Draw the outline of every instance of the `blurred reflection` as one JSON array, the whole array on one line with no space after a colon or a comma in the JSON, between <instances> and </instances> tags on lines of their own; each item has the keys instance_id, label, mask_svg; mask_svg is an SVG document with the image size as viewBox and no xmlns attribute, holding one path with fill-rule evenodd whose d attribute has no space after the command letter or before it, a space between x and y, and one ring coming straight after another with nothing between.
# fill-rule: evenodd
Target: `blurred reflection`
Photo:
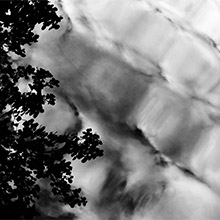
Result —
<instances>
[{"instance_id":1,"label":"blurred reflection","mask_svg":"<svg viewBox=\"0 0 220 220\"><path fill-rule=\"evenodd\" d=\"M40 120L50 128L64 132L69 129L80 131L83 128L90 126L100 135L104 143L105 157L82 165L77 161L72 162L76 179L74 184L83 188L89 202L85 208L70 209L63 207L67 212L73 212L76 219L103 220L186 219L220 219L219 157L219 95L220 69L219 54L214 43L218 44L218 31L214 31L219 8L215 1L175 1L169 0L161 1L109 0L102 1L86 0L81 2L77 1L63 0L60 10L64 17L61 29L52 33L43 32L37 45L29 49L29 58L25 61L49 69L60 81L62 86L56 91L58 102L54 109L47 109L45 115ZM82 15L86 17L88 23L82 22ZM211 5L206 10L206 5Z\"/></svg>"}]
</instances>

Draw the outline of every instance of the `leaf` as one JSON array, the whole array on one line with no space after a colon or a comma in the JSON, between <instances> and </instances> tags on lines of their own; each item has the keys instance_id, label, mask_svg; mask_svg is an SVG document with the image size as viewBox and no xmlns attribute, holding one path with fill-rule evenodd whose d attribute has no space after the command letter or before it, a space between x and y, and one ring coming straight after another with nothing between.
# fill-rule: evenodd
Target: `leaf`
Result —
<instances>
[{"instance_id":1,"label":"leaf","mask_svg":"<svg viewBox=\"0 0 220 220\"><path fill-rule=\"evenodd\" d=\"M39 214L37 208L42 197L42 191L44 186L48 184L51 194L55 194L63 204L68 204L72 207L86 204L86 198L80 195L81 189L72 189L71 185L73 181L71 161L67 161L64 159L67 154L71 154L72 160L76 158L80 159L84 162L100 156L102 151L98 146L102 144L97 134L93 134L91 129L84 131L82 137L78 137L77 134L69 134L59 135L56 133L47 132L44 126L40 126L35 120L38 115L44 112L44 104L54 105L57 97L52 93L44 94L45 88L53 88L59 86L59 81L55 79L49 71L41 68L36 68L30 65L14 67L13 62L9 54L14 53L19 56L24 57L25 53L24 45L31 45L39 39L39 35L35 34L34 29L37 24L42 24L42 28L57 29L62 18L56 14L57 9L49 1L35 0L9 1L0 1L0 123L0 195L1 199L0 204L0 219L32 219ZM28 84L30 91L21 92L18 87L19 81L24 81ZM27 115L29 119L23 120ZM12 186L7 182L13 182Z\"/></svg>"}]
</instances>

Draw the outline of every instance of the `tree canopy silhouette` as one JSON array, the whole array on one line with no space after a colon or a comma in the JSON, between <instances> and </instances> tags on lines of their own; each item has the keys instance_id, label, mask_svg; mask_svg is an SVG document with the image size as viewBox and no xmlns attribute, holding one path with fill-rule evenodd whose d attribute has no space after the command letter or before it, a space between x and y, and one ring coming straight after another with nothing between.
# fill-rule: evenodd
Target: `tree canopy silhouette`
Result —
<instances>
[{"instance_id":1,"label":"tree canopy silhouette","mask_svg":"<svg viewBox=\"0 0 220 220\"><path fill-rule=\"evenodd\" d=\"M73 180L71 162L66 160L64 156L68 154L71 155L72 160L78 159L84 162L103 155L103 151L99 147L102 143L98 135L93 133L91 129L84 131L82 136L66 133L62 135L51 132L47 132L44 126L40 126L35 120L38 115L44 112L44 104L55 105L55 96L51 93L43 93L44 88L53 88L59 86L59 81L54 78L50 72L41 68L35 68L31 66L16 66L11 58L12 53L22 57L25 57L25 45L30 45L37 42L39 36L33 32L34 28L37 24L42 24L42 29L58 29L62 17L58 16L56 7L47 1L37 0L24 0L10 1L5 0L0 2L0 190L0 219L31 219L39 214L36 205L41 193L41 180L46 180L49 182L51 193L55 195L60 203L72 206L86 204L86 198L80 194L81 189L73 188L72 184ZM27 91L23 92L19 89L19 82L24 81L27 83ZM25 114L29 116L29 119L24 119Z\"/></svg>"}]
</instances>

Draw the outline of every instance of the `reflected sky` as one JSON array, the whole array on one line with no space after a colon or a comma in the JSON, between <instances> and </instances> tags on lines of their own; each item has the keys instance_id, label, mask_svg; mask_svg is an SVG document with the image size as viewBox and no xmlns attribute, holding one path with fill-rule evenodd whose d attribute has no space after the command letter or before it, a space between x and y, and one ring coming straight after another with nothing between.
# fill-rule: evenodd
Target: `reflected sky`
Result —
<instances>
[{"instance_id":1,"label":"reflected sky","mask_svg":"<svg viewBox=\"0 0 220 220\"><path fill-rule=\"evenodd\" d=\"M59 30L41 32L36 28L41 37L38 43L27 49L28 55L22 62L45 68L51 71L60 81L61 87L54 91L57 96L57 103L54 107L46 108L46 112L38 118L39 122L45 124L48 130L57 130L62 133L68 130L78 131L90 127L101 136L105 156L82 165L77 161L72 162L74 169L75 185L81 187L88 199L88 205L84 208L72 209L63 206L63 210L75 213L76 219L87 220L119 220L210 219L220 219L220 197L219 179L220 164L219 159L220 151L218 145L220 137L219 132L219 103L220 63L218 45L220 36L219 27L220 8L217 1L187 0L144 1L126 0L63 0L58 3L59 11L64 17Z\"/></svg>"}]
</instances>

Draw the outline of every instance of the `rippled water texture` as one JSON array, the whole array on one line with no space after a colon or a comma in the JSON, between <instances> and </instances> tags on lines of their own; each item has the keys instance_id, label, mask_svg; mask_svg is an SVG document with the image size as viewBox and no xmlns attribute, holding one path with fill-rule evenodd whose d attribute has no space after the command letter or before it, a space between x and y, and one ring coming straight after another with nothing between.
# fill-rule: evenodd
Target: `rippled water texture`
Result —
<instances>
[{"instance_id":1,"label":"rippled water texture","mask_svg":"<svg viewBox=\"0 0 220 220\"><path fill-rule=\"evenodd\" d=\"M71 209L63 206L63 211L75 213L76 219L87 220L135 220L220 219L220 147L220 113L220 60L218 44L220 39L220 7L217 0L138 0L62 0L58 2L59 11L64 17L59 31L42 31L39 43L27 49L28 55L27 59L22 61L49 69L61 82L60 88L56 90L57 100L55 107L47 107L45 114L37 120L46 125L49 130L57 130L62 133L68 130L80 131L85 128L90 127L102 137L105 156L83 165L77 161L73 161L75 180L75 185L82 187L88 199L88 205L84 208Z\"/></svg>"}]
</instances>

